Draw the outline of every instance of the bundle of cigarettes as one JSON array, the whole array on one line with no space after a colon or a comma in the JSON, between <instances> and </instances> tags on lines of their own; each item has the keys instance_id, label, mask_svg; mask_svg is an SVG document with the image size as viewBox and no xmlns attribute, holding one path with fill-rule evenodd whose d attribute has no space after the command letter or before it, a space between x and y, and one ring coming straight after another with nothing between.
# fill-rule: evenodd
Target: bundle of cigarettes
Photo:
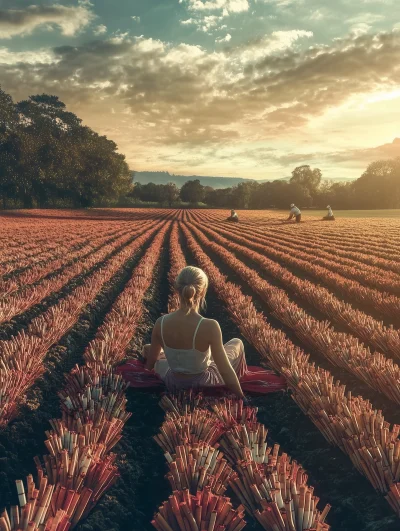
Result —
<instances>
[{"instance_id":1,"label":"bundle of cigarettes","mask_svg":"<svg viewBox=\"0 0 400 531\"><path fill-rule=\"evenodd\" d=\"M167 414L166 419L162 425L159 434L154 437L154 439L164 451L172 454L176 453L176 447L186 443L192 444L200 442L206 443L212 446L218 441L225 429L212 412L202 409L196 409L192 412L178 417L173 414Z\"/></svg>"},{"instance_id":2,"label":"bundle of cigarettes","mask_svg":"<svg viewBox=\"0 0 400 531\"><path fill-rule=\"evenodd\" d=\"M82 422L92 421L97 425L104 420L109 420L116 418L120 420L124 423L130 418L131 414L125 411L127 401L125 397L125 392L129 385L123 381L122 377L116 374L111 366L102 366L98 364L94 364L90 367L86 366L80 367L76 366L67 377L67 383L63 390L58 393L62 401L63 419L67 422L67 416L79 417Z\"/></svg>"},{"instance_id":3,"label":"bundle of cigarettes","mask_svg":"<svg viewBox=\"0 0 400 531\"><path fill-rule=\"evenodd\" d=\"M236 463L237 474L230 479L230 485L240 501L246 508L260 523L265 530L278 529L282 531L301 531L315 528L317 524L323 525L320 529L328 530L329 526L323 522L330 509L328 504L321 513L317 508L319 499L313 495L313 487L307 486L307 476L301 466L284 454L279 455L279 446L275 445L273 449L269 448L267 454L269 459L260 465L253 460L251 452L247 449L247 459Z\"/></svg>"},{"instance_id":4,"label":"bundle of cigarettes","mask_svg":"<svg viewBox=\"0 0 400 531\"><path fill-rule=\"evenodd\" d=\"M118 443L122 436L123 422L118 419L113 419L109 421L103 419L101 423L96 424L90 421L83 424L78 417L77 419L71 419L68 424L59 419L53 419L49 421L53 430L49 430L45 432L47 437L45 444L50 453L54 455L63 449L67 449L71 453L75 445L82 446L87 446L97 444L104 444L106 454Z\"/></svg>"},{"instance_id":5,"label":"bundle of cigarettes","mask_svg":"<svg viewBox=\"0 0 400 531\"><path fill-rule=\"evenodd\" d=\"M66 531L74 529L80 519L86 516L104 491L104 486L98 485L95 490L84 487L80 492L63 486L50 484L47 478L42 477L37 488L31 475L27 477L27 492L25 492L24 483L20 480L16 481L19 502L19 506L12 506L9 513L4 511L0 519L0 531Z\"/></svg>"},{"instance_id":6,"label":"bundle of cigarettes","mask_svg":"<svg viewBox=\"0 0 400 531\"><path fill-rule=\"evenodd\" d=\"M41 480L45 473L50 484L59 484L69 489L79 490L83 486L97 489L100 483L104 484L109 483L109 479L118 476L118 468L112 465L115 461L115 454L104 455L104 444L89 446L74 446L71 453L66 449L61 450L56 454L43 456L44 468L38 457L34 457L38 473L38 479Z\"/></svg>"},{"instance_id":7,"label":"bundle of cigarettes","mask_svg":"<svg viewBox=\"0 0 400 531\"><path fill-rule=\"evenodd\" d=\"M201 442L192 445L188 443L176 448L176 454L172 456L167 451L165 454L169 468L169 473L165 476L169 481L173 491L177 490L181 491L187 489L193 494L208 486L213 494L223 495L229 480L233 473L232 469L225 459L222 453L216 449L205 443Z\"/></svg>"},{"instance_id":8,"label":"bundle of cigarettes","mask_svg":"<svg viewBox=\"0 0 400 531\"><path fill-rule=\"evenodd\" d=\"M189 390L181 391L175 394L171 393L163 395L159 403L160 407L167 413L174 414L177 416L184 415L190 413L197 408L203 407L205 403L203 393L197 393L192 389Z\"/></svg>"},{"instance_id":9,"label":"bundle of cigarettes","mask_svg":"<svg viewBox=\"0 0 400 531\"><path fill-rule=\"evenodd\" d=\"M233 399L227 399L225 398L214 402L211 407L215 414L224 425L229 426L237 424L244 424L257 422L257 416L258 408L243 405L243 400Z\"/></svg>"},{"instance_id":10,"label":"bundle of cigarettes","mask_svg":"<svg viewBox=\"0 0 400 531\"><path fill-rule=\"evenodd\" d=\"M261 463L268 462L269 453L272 449L267 446L266 438L268 431L263 424L255 422L247 424L238 424L233 426L224 433L220 441L220 447L231 464L235 464L239 461L250 458L257 463Z\"/></svg>"},{"instance_id":11,"label":"bundle of cigarettes","mask_svg":"<svg viewBox=\"0 0 400 531\"><path fill-rule=\"evenodd\" d=\"M201 531L205 530L210 531L239 531L244 528L246 524L243 518L244 511L242 506L235 510L230 502L229 498L212 494L207 487L195 495L191 495L188 490L174 492L169 498L159 509L159 512L155 515L152 525L159 531Z\"/></svg>"},{"instance_id":12,"label":"bundle of cigarettes","mask_svg":"<svg viewBox=\"0 0 400 531\"><path fill-rule=\"evenodd\" d=\"M313 488L307 485L308 477L303 468L284 453L280 453L279 444L269 447L266 440L268 432L265 426L257 421L257 408L245 406L242 400L222 398L218 399L205 399L192 393L180 393L179 395L162 397L162 407L169 412L160 434L156 440L164 450L169 466L167 477L174 491L181 491L187 489L192 492L206 488L204 482L200 480L201 474L194 472L198 470L197 462L206 450L209 463L226 458L235 471L229 474L228 482L243 507L268 531L327 531L329 527L325 520L330 508L329 504L321 512L317 507L319 499L313 493ZM198 443L191 440L197 421L207 426L213 417L215 426L219 426L213 441L219 445L218 450L203 442ZM214 466L207 488L216 495L221 493L215 490L216 484L213 480ZM159 516L153 523L157 529L170 530ZM175 527L180 530L186 531L186 527ZM203 472L202 477L207 478L207 472ZM171 455L171 449L175 449L175 455ZM166 520L171 529L175 528ZM182 411L186 411L186 415L181 415ZM204 527L197 527L201 531Z\"/></svg>"},{"instance_id":13,"label":"bundle of cigarettes","mask_svg":"<svg viewBox=\"0 0 400 531\"><path fill-rule=\"evenodd\" d=\"M388 493L385 497L388 502L391 506L395 513L400 517L400 484L398 483L396 484L392 484Z\"/></svg>"}]
</instances>

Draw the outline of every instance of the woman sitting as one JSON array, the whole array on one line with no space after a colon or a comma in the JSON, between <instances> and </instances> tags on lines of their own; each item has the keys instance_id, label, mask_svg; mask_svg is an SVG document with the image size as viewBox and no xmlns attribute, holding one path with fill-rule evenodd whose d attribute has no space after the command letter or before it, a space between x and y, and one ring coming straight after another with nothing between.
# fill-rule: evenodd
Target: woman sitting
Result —
<instances>
[{"instance_id":1,"label":"woman sitting","mask_svg":"<svg viewBox=\"0 0 400 531\"><path fill-rule=\"evenodd\" d=\"M149 371L153 369L161 377L169 391L176 391L182 389L224 385L239 397L244 397L238 378L244 375L247 369L243 344L240 339L233 339L224 345L222 341L222 334L218 321L201 317L199 310L204 307L206 294L208 286L208 279L205 273L199 268L188 266L181 270L176 280L176 287L180 300L180 305L179 309L158 319L155 324L152 334L151 345L144 345L143 354L146 361L145 366Z\"/></svg>"},{"instance_id":2,"label":"woman sitting","mask_svg":"<svg viewBox=\"0 0 400 531\"><path fill-rule=\"evenodd\" d=\"M328 211L327 216L323 217L323 220L328 221L334 221L335 219L332 209L329 204L327 207L326 207Z\"/></svg>"},{"instance_id":3,"label":"woman sitting","mask_svg":"<svg viewBox=\"0 0 400 531\"><path fill-rule=\"evenodd\" d=\"M227 219L227 221L235 222L239 222L239 219L237 213L232 208L231 213L231 214Z\"/></svg>"}]
</instances>

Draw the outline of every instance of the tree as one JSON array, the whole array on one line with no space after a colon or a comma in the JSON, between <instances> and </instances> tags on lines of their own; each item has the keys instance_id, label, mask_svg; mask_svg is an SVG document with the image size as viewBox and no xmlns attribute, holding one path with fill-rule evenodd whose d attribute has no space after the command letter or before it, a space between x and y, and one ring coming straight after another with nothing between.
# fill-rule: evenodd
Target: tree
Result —
<instances>
[{"instance_id":1,"label":"tree","mask_svg":"<svg viewBox=\"0 0 400 531\"><path fill-rule=\"evenodd\" d=\"M17 161L15 145L18 140L18 117L14 103L11 97L3 91L0 86L0 192L3 204L3 208L7 208L7 199L12 197L15 193L15 188L17 176L16 168L17 166Z\"/></svg>"},{"instance_id":2,"label":"tree","mask_svg":"<svg viewBox=\"0 0 400 531\"><path fill-rule=\"evenodd\" d=\"M79 130L78 143L78 158L75 166L71 183L74 188L69 190L73 195L76 206L86 207L109 203L124 195L128 194L132 188L131 173L123 155L117 152L117 145L106 137L98 135L89 128L84 127Z\"/></svg>"},{"instance_id":3,"label":"tree","mask_svg":"<svg viewBox=\"0 0 400 531\"><path fill-rule=\"evenodd\" d=\"M175 183L171 182L170 182L165 185L160 185L163 186L163 201L166 201L170 207L176 202L179 197L180 192L178 188Z\"/></svg>"},{"instance_id":4,"label":"tree","mask_svg":"<svg viewBox=\"0 0 400 531\"><path fill-rule=\"evenodd\" d=\"M124 156L118 152L116 144L104 136L100 136L89 128L82 126L81 121L75 114L67 111L66 106L58 97L44 94L33 96L15 105L10 97L0 89L0 191L5 205L7 198L15 198L28 208L35 205L44 206L60 200L65 204L76 206L94 206L98 204L109 204L130 191L132 186L132 178Z\"/></svg>"},{"instance_id":5,"label":"tree","mask_svg":"<svg viewBox=\"0 0 400 531\"><path fill-rule=\"evenodd\" d=\"M320 183L322 178L322 174L321 170L317 168L313 169L308 165L303 165L296 168L292 171L292 176L289 183L297 185L304 188L308 193L308 197L314 198L317 194Z\"/></svg>"},{"instance_id":6,"label":"tree","mask_svg":"<svg viewBox=\"0 0 400 531\"><path fill-rule=\"evenodd\" d=\"M237 186L233 187L232 192L233 206L237 208L242 208L246 209L250 207L252 200L253 196L257 194L257 191L260 185L255 181L250 181L250 180L238 184Z\"/></svg>"},{"instance_id":7,"label":"tree","mask_svg":"<svg viewBox=\"0 0 400 531\"><path fill-rule=\"evenodd\" d=\"M400 157L388 160L382 160L371 163L361 177L354 182L354 188L355 198L358 208L400 208Z\"/></svg>"},{"instance_id":8,"label":"tree","mask_svg":"<svg viewBox=\"0 0 400 531\"><path fill-rule=\"evenodd\" d=\"M231 208L233 200L232 195L232 188L228 188L224 189L218 189L209 191L205 199L207 205L219 208Z\"/></svg>"},{"instance_id":9,"label":"tree","mask_svg":"<svg viewBox=\"0 0 400 531\"><path fill-rule=\"evenodd\" d=\"M181 188L180 192L180 196L182 201L188 202L193 204L198 203L203 201L205 197L205 193L204 186L201 185L200 180L197 179L192 181L187 181Z\"/></svg>"}]
</instances>

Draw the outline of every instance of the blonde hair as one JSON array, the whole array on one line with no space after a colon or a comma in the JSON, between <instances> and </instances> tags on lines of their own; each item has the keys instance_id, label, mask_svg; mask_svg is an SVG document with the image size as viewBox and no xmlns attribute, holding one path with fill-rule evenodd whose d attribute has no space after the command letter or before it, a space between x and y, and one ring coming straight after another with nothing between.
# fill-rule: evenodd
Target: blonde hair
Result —
<instances>
[{"instance_id":1,"label":"blonde hair","mask_svg":"<svg viewBox=\"0 0 400 531\"><path fill-rule=\"evenodd\" d=\"M187 266L180 271L175 282L175 287L180 296L181 306L189 312L189 311L193 309L197 311L201 308L205 309L205 296L208 286L208 278L204 271L199 268L192 266Z\"/></svg>"}]
</instances>

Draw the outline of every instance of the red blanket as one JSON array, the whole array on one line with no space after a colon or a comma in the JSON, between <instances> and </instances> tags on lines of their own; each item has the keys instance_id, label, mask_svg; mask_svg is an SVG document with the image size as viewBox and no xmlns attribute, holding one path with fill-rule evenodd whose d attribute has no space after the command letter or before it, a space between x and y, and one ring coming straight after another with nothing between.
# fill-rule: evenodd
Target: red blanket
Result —
<instances>
[{"instance_id":1,"label":"red blanket","mask_svg":"<svg viewBox=\"0 0 400 531\"><path fill-rule=\"evenodd\" d=\"M255 366L248 366L246 374L240 378L240 383L244 392L259 394L265 394L286 389L286 383L283 377L277 376L274 372ZM145 369L142 361L136 359L132 359L125 364L117 367L116 372L122 376L125 381L129 382L131 387L138 388L151 388L164 387L164 383L156 373ZM229 391L223 386L213 386L213 387L202 389L208 393L217 393Z\"/></svg>"}]
</instances>

